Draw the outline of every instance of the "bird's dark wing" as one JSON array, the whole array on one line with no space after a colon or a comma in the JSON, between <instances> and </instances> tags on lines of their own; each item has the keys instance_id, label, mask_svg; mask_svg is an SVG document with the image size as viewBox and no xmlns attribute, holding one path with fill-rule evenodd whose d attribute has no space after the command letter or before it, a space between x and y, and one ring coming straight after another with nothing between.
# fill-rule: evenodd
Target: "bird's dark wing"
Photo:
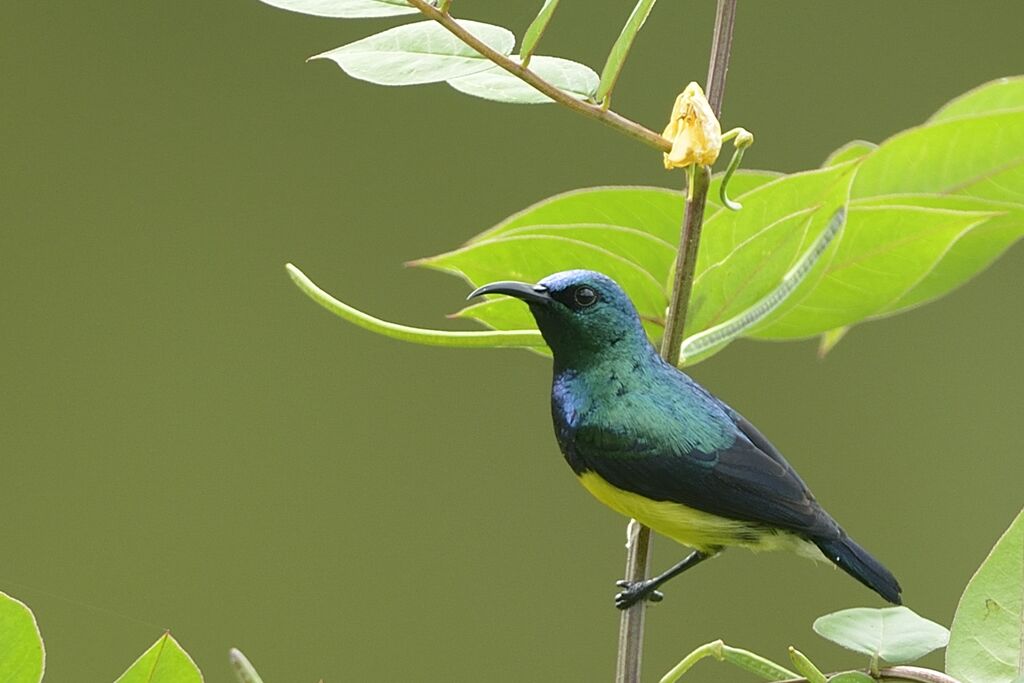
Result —
<instances>
[{"instance_id":1,"label":"bird's dark wing","mask_svg":"<svg viewBox=\"0 0 1024 683\"><path fill-rule=\"evenodd\" d=\"M575 457L584 470L592 470L614 486L655 500L676 502L696 509L728 518L760 523L814 537L835 535L838 527L818 504L804 483L773 446L748 422L737 415L734 420L735 438L730 444L708 451L687 447L676 440L648 434L641 436L624 429L595 426L581 426L574 435Z\"/></svg>"}]
</instances>

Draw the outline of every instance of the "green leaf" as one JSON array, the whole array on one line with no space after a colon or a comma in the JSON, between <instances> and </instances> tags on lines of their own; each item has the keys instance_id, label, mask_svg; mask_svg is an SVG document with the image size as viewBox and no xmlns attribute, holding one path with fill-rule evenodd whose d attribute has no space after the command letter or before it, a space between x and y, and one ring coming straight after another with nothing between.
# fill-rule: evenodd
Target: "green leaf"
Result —
<instances>
[{"instance_id":1,"label":"green leaf","mask_svg":"<svg viewBox=\"0 0 1024 683\"><path fill-rule=\"evenodd\" d=\"M45 654L42 639L34 615L26 605L4 593L0 593L0 681L7 683L38 683L43 677Z\"/></svg>"},{"instance_id":2,"label":"green leaf","mask_svg":"<svg viewBox=\"0 0 1024 683\"><path fill-rule=\"evenodd\" d=\"M535 104L553 102L550 98L501 67L494 66L489 69L465 76L448 80L448 84L461 92L485 99L508 103ZM564 92L578 99L587 99L593 96L598 84L598 76L593 70L583 64L556 57L534 56L529 63L530 70ZM513 60L519 63L521 59L516 55Z\"/></svg>"},{"instance_id":3,"label":"green leaf","mask_svg":"<svg viewBox=\"0 0 1024 683\"><path fill-rule=\"evenodd\" d=\"M960 237L992 216L988 213L907 206L865 207L852 205L847 229L816 285L783 313L751 332L752 336L767 339L788 339L812 336L859 322L871 316L891 309L931 272Z\"/></svg>"},{"instance_id":4,"label":"green leaf","mask_svg":"<svg viewBox=\"0 0 1024 683\"><path fill-rule=\"evenodd\" d=\"M611 93L616 83L635 38L652 10L656 0L638 0L612 48L602 72L596 96L597 101L604 101Z\"/></svg>"},{"instance_id":5,"label":"green leaf","mask_svg":"<svg viewBox=\"0 0 1024 683\"><path fill-rule=\"evenodd\" d=\"M1024 532L1024 509L997 542L968 584L957 607L946 655L946 666L948 673L966 683L1008 683L1017 681L1024 673Z\"/></svg>"},{"instance_id":6,"label":"green leaf","mask_svg":"<svg viewBox=\"0 0 1024 683\"><path fill-rule=\"evenodd\" d=\"M858 159L877 149L877 145L868 141L858 140L854 140L842 146L830 154L822 166L827 167L837 165Z\"/></svg>"},{"instance_id":7,"label":"green leaf","mask_svg":"<svg viewBox=\"0 0 1024 683\"><path fill-rule=\"evenodd\" d=\"M192 660L169 633L165 633L118 678L114 683L202 683L203 679L201 673Z\"/></svg>"},{"instance_id":8,"label":"green leaf","mask_svg":"<svg viewBox=\"0 0 1024 683\"><path fill-rule=\"evenodd\" d=\"M417 9L410 6L403 0L260 0L266 4L282 9L315 16L338 18L358 18L381 17L418 13Z\"/></svg>"},{"instance_id":9,"label":"green leaf","mask_svg":"<svg viewBox=\"0 0 1024 683\"><path fill-rule=\"evenodd\" d=\"M238 649L232 648L229 652L229 661L239 683L263 683L262 679L256 670L244 654Z\"/></svg>"},{"instance_id":10,"label":"green leaf","mask_svg":"<svg viewBox=\"0 0 1024 683\"><path fill-rule=\"evenodd\" d=\"M813 629L821 636L848 649L870 656L875 664L880 659L893 664L909 663L936 649L944 647L950 637L946 628L918 615L908 608L901 606L881 609L861 608L848 609L820 617L813 623Z\"/></svg>"},{"instance_id":11,"label":"green leaf","mask_svg":"<svg viewBox=\"0 0 1024 683\"><path fill-rule=\"evenodd\" d=\"M628 292L641 315L651 319L661 319L667 305L667 299L660 282L630 260L599 247L566 237L533 234L521 235L512 234L475 242L455 251L418 261L413 265L419 265L460 275L474 285L505 279L535 282L552 273L577 268L597 270L614 278Z\"/></svg>"},{"instance_id":12,"label":"green leaf","mask_svg":"<svg viewBox=\"0 0 1024 683\"><path fill-rule=\"evenodd\" d=\"M1016 109L1024 109L1024 75L1010 78L1001 78L982 85L954 99L942 107L929 120L930 124L960 117Z\"/></svg>"},{"instance_id":13,"label":"green leaf","mask_svg":"<svg viewBox=\"0 0 1024 683\"><path fill-rule=\"evenodd\" d=\"M685 338L681 344L680 359L686 364L690 364L719 350L731 340L770 319L782 308L786 306L790 298L803 287L805 282L816 272L818 264L831 252L830 247L841 234L845 222L846 210L841 207L832 216L824 230L817 235L811 244L783 276L779 284L759 300L741 312L722 322Z\"/></svg>"},{"instance_id":14,"label":"green leaf","mask_svg":"<svg viewBox=\"0 0 1024 683\"><path fill-rule=\"evenodd\" d=\"M538 14L528 27L524 35L520 51L523 58L529 60L552 18L555 10L559 4L559 0L545 0Z\"/></svg>"},{"instance_id":15,"label":"green leaf","mask_svg":"<svg viewBox=\"0 0 1024 683\"><path fill-rule=\"evenodd\" d=\"M1014 110L946 120L910 129L894 136L885 142L874 152L865 156L851 193L853 199L895 194L918 193L963 195L1019 204L1024 203L1024 110Z\"/></svg>"},{"instance_id":16,"label":"green leaf","mask_svg":"<svg viewBox=\"0 0 1024 683\"><path fill-rule=\"evenodd\" d=\"M930 272L900 298L876 313L875 317L905 310L942 296L968 281L986 268L1024 234L1024 209L1015 205L972 198L937 195L904 195L857 201L857 206L884 206L890 202L905 206L915 206L958 211L991 212L991 218L973 227L958 237Z\"/></svg>"},{"instance_id":17,"label":"green leaf","mask_svg":"<svg viewBox=\"0 0 1024 683\"><path fill-rule=\"evenodd\" d=\"M350 76L377 84L396 86L440 82L488 69L493 64L434 21L424 21L393 28L310 58L335 61ZM494 50L506 55L511 54L516 39L511 32L502 27L460 19L460 25Z\"/></svg>"},{"instance_id":18,"label":"green leaf","mask_svg":"<svg viewBox=\"0 0 1024 683\"><path fill-rule=\"evenodd\" d=\"M746 311L775 289L783 278L828 226L831 218L845 203L854 167L848 164L783 177L762 185L743 196L744 210L737 212L719 211L706 221L696 267L685 337L706 330ZM819 272L835 248L834 243L797 291L813 286ZM789 307L784 303L778 312Z\"/></svg>"}]
</instances>

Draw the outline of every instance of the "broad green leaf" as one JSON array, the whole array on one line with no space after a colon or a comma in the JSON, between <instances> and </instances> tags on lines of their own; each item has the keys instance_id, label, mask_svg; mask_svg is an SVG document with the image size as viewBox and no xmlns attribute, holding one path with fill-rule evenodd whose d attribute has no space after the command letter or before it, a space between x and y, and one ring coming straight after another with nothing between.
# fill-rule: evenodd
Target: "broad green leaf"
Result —
<instances>
[{"instance_id":1,"label":"broad green leaf","mask_svg":"<svg viewBox=\"0 0 1024 683\"><path fill-rule=\"evenodd\" d=\"M946 654L946 666L948 673L966 683L1012 683L1024 674L1024 541L1024 511L1022 511L998 541L970 581L959 602L953 621L949 644Z\"/></svg>"},{"instance_id":2,"label":"broad green leaf","mask_svg":"<svg viewBox=\"0 0 1024 683\"><path fill-rule=\"evenodd\" d=\"M434 21L425 21L396 27L315 56L310 59L329 59L335 62L350 76L377 84L396 86L440 82L488 69L493 64ZM515 42L513 34L505 28L473 21L459 20L460 25L494 50L506 55L510 54Z\"/></svg>"},{"instance_id":3,"label":"broad green leaf","mask_svg":"<svg viewBox=\"0 0 1024 683\"><path fill-rule=\"evenodd\" d=\"M418 13L417 9L410 6L403 0L260 0L264 3L278 8L315 16L339 18L358 18L381 17Z\"/></svg>"},{"instance_id":4,"label":"broad green leaf","mask_svg":"<svg viewBox=\"0 0 1024 683\"><path fill-rule=\"evenodd\" d=\"M448 80L448 84L461 92L485 99L507 103L534 104L553 102L550 98L501 67L495 66L483 71ZM593 70L583 64L555 57L534 56L529 63L529 69L559 89L578 99L587 99L593 96L598 84L598 76ZM513 60L520 63L520 58L516 55Z\"/></svg>"},{"instance_id":5,"label":"broad green leaf","mask_svg":"<svg viewBox=\"0 0 1024 683\"><path fill-rule=\"evenodd\" d=\"M1024 208L1016 205L973 198L944 195L901 195L857 201L856 206L885 206L893 204L963 211L990 212L993 216L960 235L930 272L900 298L876 313L873 317L892 314L940 297L968 281L986 268L1011 246L1024 235Z\"/></svg>"},{"instance_id":6,"label":"broad green leaf","mask_svg":"<svg viewBox=\"0 0 1024 683\"><path fill-rule=\"evenodd\" d=\"M646 232L668 243L678 242L683 209L683 197L681 192L653 187L598 187L569 191L543 200L510 217L471 239L470 243L493 239L515 229L540 225L552 226L557 225L600 224L630 228Z\"/></svg>"},{"instance_id":7,"label":"broad green leaf","mask_svg":"<svg viewBox=\"0 0 1024 683\"><path fill-rule=\"evenodd\" d=\"M528 27L524 35L520 51L524 59L529 60L535 49L537 44L543 35L547 28L559 3L559 0L545 0L538 14Z\"/></svg>"},{"instance_id":8,"label":"broad green leaf","mask_svg":"<svg viewBox=\"0 0 1024 683\"><path fill-rule=\"evenodd\" d=\"M992 217L989 213L901 206L869 207L853 206L851 210L847 226L831 260L822 271L822 276L803 297L794 299L788 310L752 330L751 335L765 339L787 339L811 336L856 323L893 306L928 275L962 235Z\"/></svg>"},{"instance_id":9,"label":"broad green leaf","mask_svg":"<svg viewBox=\"0 0 1024 683\"><path fill-rule=\"evenodd\" d=\"M844 205L855 167L848 164L783 177L762 185L743 196L744 210L736 212L726 210L715 213L704 225L701 247L697 262L685 337L703 331L744 312L772 291L826 228L835 212ZM799 288L813 285L813 273Z\"/></svg>"},{"instance_id":10,"label":"broad green leaf","mask_svg":"<svg viewBox=\"0 0 1024 683\"><path fill-rule=\"evenodd\" d=\"M814 631L825 638L846 648L870 656L874 663L883 660L891 664L902 664L914 661L934 650L945 646L949 638L949 631L944 627L918 615L908 608L901 606L881 609L861 608L847 609L820 617L813 624Z\"/></svg>"},{"instance_id":11,"label":"broad green leaf","mask_svg":"<svg viewBox=\"0 0 1024 683\"><path fill-rule=\"evenodd\" d=\"M576 240L545 235L504 235L493 239L473 243L455 251L421 260L414 263L463 276L474 286L505 279L535 282L552 273L577 268L591 269L605 273L619 282L631 297L641 316L653 319L662 317L668 302L660 283L644 270L629 260L598 247Z\"/></svg>"},{"instance_id":12,"label":"broad green leaf","mask_svg":"<svg viewBox=\"0 0 1024 683\"><path fill-rule=\"evenodd\" d=\"M38 683L43 677L45 654L41 636L33 614L26 605L4 593L0 593L0 683Z\"/></svg>"},{"instance_id":13,"label":"broad green leaf","mask_svg":"<svg viewBox=\"0 0 1024 683\"><path fill-rule=\"evenodd\" d=\"M864 157L851 193L853 199L908 193L953 194L1024 204L1024 109L946 120L904 131L887 140L874 152Z\"/></svg>"},{"instance_id":14,"label":"broad green leaf","mask_svg":"<svg viewBox=\"0 0 1024 683\"><path fill-rule=\"evenodd\" d=\"M829 219L827 226L817 236L775 287L756 302L741 312L722 322L689 336L683 340L680 350L680 359L685 364L692 364L722 348L732 340L776 316L777 312L785 307L792 296L808 285L823 259L833 253L832 244L841 235L846 219L846 209L840 208Z\"/></svg>"},{"instance_id":15,"label":"broad green leaf","mask_svg":"<svg viewBox=\"0 0 1024 683\"><path fill-rule=\"evenodd\" d=\"M654 6L656 0L638 0L610 52L602 72L596 98L599 102L609 96L615 85L634 41Z\"/></svg>"},{"instance_id":16,"label":"broad green leaf","mask_svg":"<svg viewBox=\"0 0 1024 683\"><path fill-rule=\"evenodd\" d=\"M628 259L652 275L655 280L662 282L666 280L674 262L676 253L676 246L638 229L612 225L592 224L571 224L567 225L541 225L516 228L503 234L508 235L517 235L540 234L573 239L589 243Z\"/></svg>"},{"instance_id":17,"label":"broad green leaf","mask_svg":"<svg viewBox=\"0 0 1024 683\"><path fill-rule=\"evenodd\" d=\"M954 99L945 105L928 120L930 124L960 117L1016 109L1024 109L1024 77L1017 76L1010 78L1002 78L982 85Z\"/></svg>"},{"instance_id":18,"label":"broad green leaf","mask_svg":"<svg viewBox=\"0 0 1024 683\"><path fill-rule=\"evenodd\" d=\"M822 165L824 167L834 166L858 159L877 149L877 145L868 141L858 140L854 140L844 145L832 152Z\"/></svg>"},{"instance_id":19,"label":"broad green leaf","mask_svg":"<svg viewBox=\"0 0 1024 683\"><path fill-rule=\"evenodd\" d=\"M239 649L232 648L229 652L229 661L239 683L263 683L262 679L255 668L243 653Z\"/></svg>"},{"instance_id":20,"label":"broad green leaf","mask_svg":"<svg viewBox=\"0 0 1024 683\"><path fill-rule=\"evenodd\" d=\"M202 683L203 679L201 673L192 660L169 633L165 633L118 678L114 683Z\"/></svg>"},{"instance_id":21,"label":"broad green leaf","mask_svg":"<svg viewBox=\"0 0 1024 683\"><path fill-rule=\"evenodd\" d=\"M672 245L678 245L684 204L682 192L655 187L627 186L613 187L609 186L579 189L556 195L541 201L511 216L495 226L472 238L470 242L488 239L515 229L540 225L581 224L598 224L628 228L643 232ZM743 196L756 188L780 177L776 172L741 170L732 177L731 185L734 196ZM713 178L706 211L708 217L723 207L717 201L717 187L721 179L719 175Z\"/></svg>"}]
</instances>

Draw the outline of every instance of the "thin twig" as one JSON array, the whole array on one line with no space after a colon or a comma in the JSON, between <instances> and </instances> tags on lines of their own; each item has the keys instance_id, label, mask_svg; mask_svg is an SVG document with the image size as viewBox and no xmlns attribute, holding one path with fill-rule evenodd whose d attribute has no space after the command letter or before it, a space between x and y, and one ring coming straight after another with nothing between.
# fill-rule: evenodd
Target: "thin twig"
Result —
<instances>
[{"instance_id":1,"label":"thin twig","mask_svg":"<svg viewBox=\"0 0 1024 683\"><path fill-rule=\"evenodd\" d=\"M707 168L696 164L690 172L694 174L693 191L687 200L677 258L676 272L661 350L661 356L674 366L678 363L681 342L690 297L704 211L711 175ZM707 96L716 116L720 116L732 40L736 6L736 0L718 0L711 55L707 80ZM616 683L639 683L641 671L646 600L641 600L623 613L620 622ZM627 530L628 535L626 578L631 581L644 580L649 572L651 543L650 530L633 520Z\"/></svg>"},{"instance_id":2,"label":"thin twig","mask_svg":"<svg viewBox=\"0 0 1024 683\"><path fill-rule=\"evenodd\" d=\"M603 109L600 105L589 103L571 96L539 76L534 72L492 48L474 36L449 15L442 12L425 0L407 0L409 4L416 8L424 15L440 24L464 43L495 64L533 87L556 102L584 116L595 119L661 152L671 151L671 143L657 133L641 125L610 110Z\"/></svg>"}]
</instances>

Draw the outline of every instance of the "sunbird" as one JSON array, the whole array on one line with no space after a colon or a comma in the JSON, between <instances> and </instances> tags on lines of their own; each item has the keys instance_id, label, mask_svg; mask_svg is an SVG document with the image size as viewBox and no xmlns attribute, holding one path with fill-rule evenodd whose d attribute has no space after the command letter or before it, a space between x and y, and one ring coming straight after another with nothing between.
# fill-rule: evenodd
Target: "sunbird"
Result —
<instances>
[{"instance_id":1,"label":"sunbird","mask_svg":"<svg viewBox=\"0 0 1024 683\"><path fill-rule=\"evenodd\" d=\"M614 280L595 271L573 270L552 274L534 285L511 281L494 282L474 290L468 298L497 293L525 301L553 355L552 414L557 442L564 457L584 487L603 504L694 550L685 559L658 576L638 582L619 581L615 604L622 610L643 599L661 600L658 586L729 547L738 546L756 550L787 549L816 560L829 560L891 603L901 604L901 588L894 575L852 539L822 507L778 450L747 420L677 368L662 359L649 340L632 301Z\"/></svg>"}]
</instances>

